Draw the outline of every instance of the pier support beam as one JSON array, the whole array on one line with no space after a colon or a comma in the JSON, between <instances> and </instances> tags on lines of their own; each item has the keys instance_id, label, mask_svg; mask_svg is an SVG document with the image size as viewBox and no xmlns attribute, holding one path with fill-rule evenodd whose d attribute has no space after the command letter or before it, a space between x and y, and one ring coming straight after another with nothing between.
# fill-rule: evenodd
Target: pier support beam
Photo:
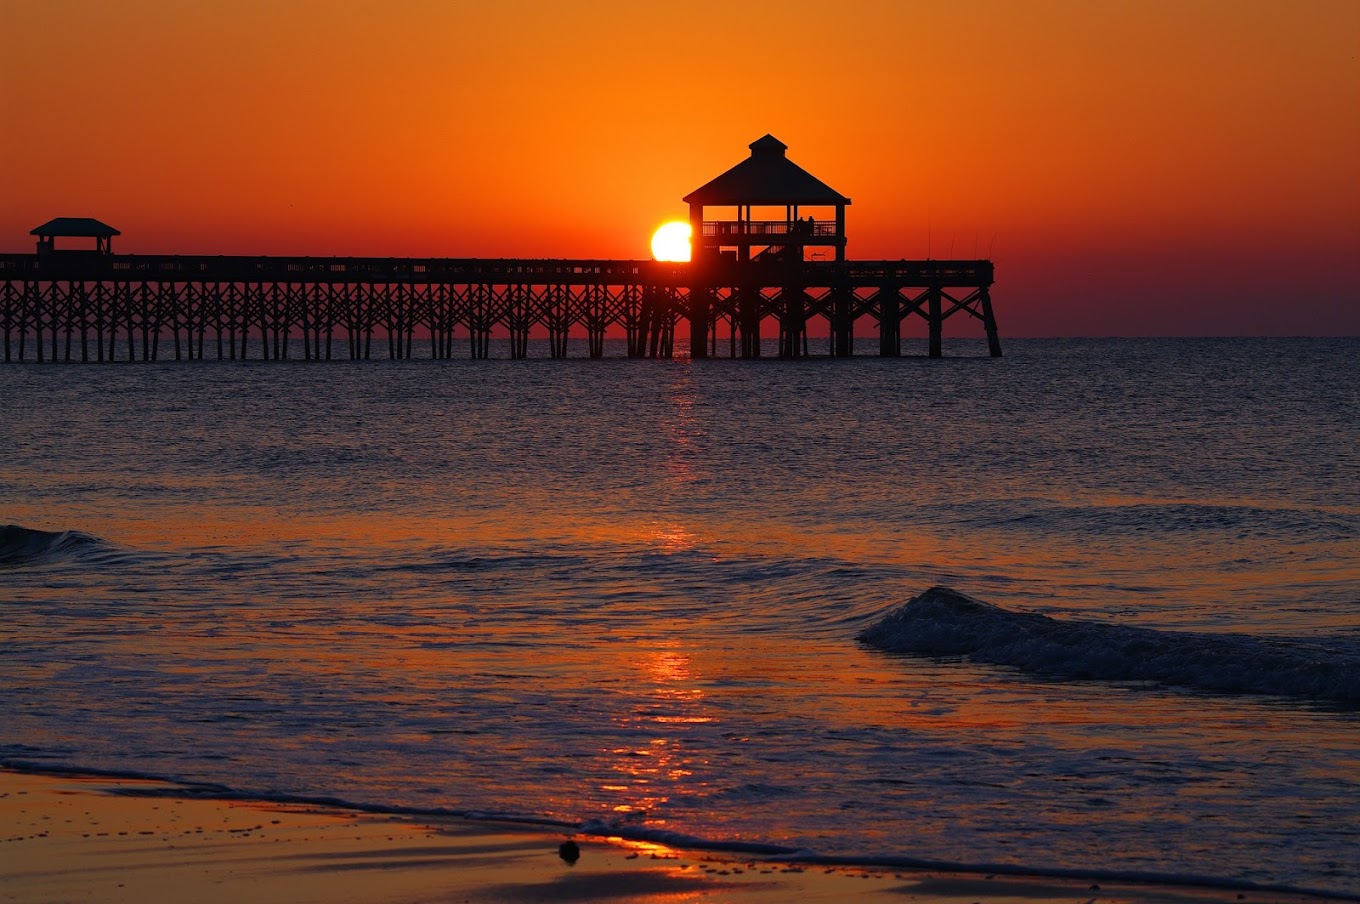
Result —
<instances>
[{"instance_id":1,"label":"pier support beam","mask_svg":"<svg viewBox=\"0 0 1360 904\"><path fill-rule=\"evenodd\" d=\"M932 358L942 358L942 332L943 324L942 301L942 289L938 286L932 286L928 291L927 299L928 311L927 315L929 334L928 355Z\"/></svg>"},{"instance_id":2,"label":"pier support beam","mask_svg":"<svg viewBox=\"0 0 1360 904\"><path fill-rule=\"evenodd\" d=\"M837 287L832 290L831 343L831 355L835 357L848 357L853 355L854 292L848 287Z\"/></svg>"},{"instance_id":3,"label":"pier support beam","mask_svg":"<svg viewBox=\"0 0 1360 904\"><path fill-rule=\"evenodd\" d=\"M689 303L690 341L690 358L701 359L709 358L709 336L711 325L712 294L709 288L701 284L697 284L691 288Z\"/></svg>"},{"instance_id":4,"label":"pier support beam","mask_svg":"<svg viewBox=\"0 0 1360 904\"><path fill-rule=\"evenodd\" d=\"M881 287L878 292L878 300L880 336L880 345L879 354L883 357L899 357L901 353L901 326L902 316L900 308L900 296L897 287Z\"/></svg>"},{"instance_id":5,"label":"pier support beam","mask_svg":"<svg viewBox=\"0 0 1360 904\"><path fill-rule=\"evenodd\" d=\"M997 326L988 289L984 286L979 293L979 300L983 315L984 326L987 335L990 357L1001 357L1002 353Z\"/></svg>"},{"instance_id":6,"label":"pier support beam","mask_svg":"<svg viewBox=\"0 0 1360 904\"><path fill-rule=\"evenodd\" d=\"M738 287L738 317L740 325L741 358L756 358L761 356L760 342L761 312L760 307L761 297L758 289L748 286Z\"/></svg>"},{"instance_id":7,"label":"pier support beam","mask_svg":"<svg viewBox=\"0 0 1360 904\"><path fill-rule=\"evenodd\" d=\"M807 299L802 289L788 285L781 290L779 302L779 322L780 326L779 349L779 357L787 359L803 358L806 341Z\"/></svg>"}]
</instances>

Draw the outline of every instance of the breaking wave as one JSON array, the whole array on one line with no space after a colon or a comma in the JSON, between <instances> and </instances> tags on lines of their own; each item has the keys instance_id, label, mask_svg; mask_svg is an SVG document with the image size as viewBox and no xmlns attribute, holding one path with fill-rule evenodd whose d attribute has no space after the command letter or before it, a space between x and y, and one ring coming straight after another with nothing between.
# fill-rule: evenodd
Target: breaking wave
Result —
<instances>
[{"instance_id":1,"label":"breaking wave","mask_svg":"<svg viewBox=\"0 0 1360 904\"><path fill-rule=\"evenodd\" d=\"M105 545L99 539L77 531L50 532L32 529L16 525L0 525L0 568L8 569L43 564L68 558Z\"/></svg>"},{"instance_id":2,"label":"breaking wave","mask_svg":"<svg viewBox=\"0 0 1360 904\"><path fill-rule=\"evenodd\" d=\"M858 640L886 651L936 657L965 656L976 662L1014 667L1030 673L1051 678L1146 682L1217 693L1276 695L1353 703L1360 702L1360 645L1342 638L1302 639L1172 631L1072 619L1057 619L1036 613L1013 612L943 587L933 587L860 632Z\"/></svg>"}]
</instances>

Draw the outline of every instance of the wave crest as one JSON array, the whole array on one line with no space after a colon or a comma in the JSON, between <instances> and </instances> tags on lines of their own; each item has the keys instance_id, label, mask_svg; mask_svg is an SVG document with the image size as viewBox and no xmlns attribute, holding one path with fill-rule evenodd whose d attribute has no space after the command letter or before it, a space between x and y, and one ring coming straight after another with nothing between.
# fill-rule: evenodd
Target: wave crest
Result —
<instances>
[{"instance_id":1,"label":"wave crest","mask_svg":"<svg viewBox=\"0 0 1360 904\"><path fill-rule=\"evenodd\" d=\"M858 640L886 651L927 656L965 656L975 662L1011 666L1036 675L1072 680L1141 681L1219 693L1265 694L1360 703L1360 646L1342 639L1273 638L1194 632L1170 631L1074 619L1057 619L1036 613L1014 612L944 587L933 587L860 632Z\"/></svg>"},{"instance_id":2,"label":"wave crest","mask_svg":"<svg viewBox=\"0 0 1360 904\"><path fill-rule=\"evenodd\" d=\"M0 568L11 569L57 561L71 557L100 546L103 542L96 538L78 531L50 532L27 528L17 525L2 525L0 529Z\"/></svg>"}]
</instances>

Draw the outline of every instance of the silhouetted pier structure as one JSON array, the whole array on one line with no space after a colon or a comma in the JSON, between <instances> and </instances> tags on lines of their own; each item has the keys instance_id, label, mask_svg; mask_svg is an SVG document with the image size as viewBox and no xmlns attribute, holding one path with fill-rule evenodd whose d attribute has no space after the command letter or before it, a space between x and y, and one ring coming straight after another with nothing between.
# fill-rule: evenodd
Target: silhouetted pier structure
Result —
<instances>
[{"instance_id":1,"label":"silhouetted pier structure","mask_svg":"<svg viewBox=\"0 0 1360 904\"><path fill-rule=\"evenodd\" d=\"M809 322L825 320L832 356L852 355L856 323L868 318L877 328L880 356L900 356L903 322L917 316L928 324L928 355L940 357L944 322L959 313L982 321L992 357L1002 354L990 297L994 268L987 260L846 260L845 198L785 158L785 145L767 135L751 145L751 157L688 196L695 260L681 264L658 261L151 255L114 255L110 243L118 231L96 220L61 218L37 228L38 253L0 255L0 324L6 361L141 361L245 358L257 339L265 359L365 359L384 349L388 358L451 358L463 339L473 358L487 358L492 335L508 336L512 358L527 358L530 333L546 333L552 358L566 357L569 337L585 334L589 357L602 357L606 332L623 331L629 356L670 358L680 321L688 322L691 357L717 356L721 345L731 357L759 357L762 323L777 321L780 357L805 356ZM95 250L57 250L56 237L95 237ZM735 210L730 218L707 219L714 207Z\"/></svg>"}]
</instances>

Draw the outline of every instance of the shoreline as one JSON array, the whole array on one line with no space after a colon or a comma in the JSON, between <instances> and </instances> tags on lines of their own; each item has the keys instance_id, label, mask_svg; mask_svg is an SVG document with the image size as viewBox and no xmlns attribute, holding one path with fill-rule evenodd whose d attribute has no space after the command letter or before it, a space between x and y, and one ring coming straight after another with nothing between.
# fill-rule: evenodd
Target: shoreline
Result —
<instances>
[{"instance_id":1,"label":"shoreline","mask_svg":"<svg viewBox=\"0 0 1360 904\"><path fill-rule=\"evenodd\" d=\"M689 848L582 832L581 827L363 809L313 801L268 801L213 793L216 788L104 773L2 766L0 776L0 901L254 901L259 902L346 901L385 904L425 901L524 902L543 900L643 902L714 900L751 902L921 901L945 904L1026 899L1155 904L1239 902L1305 904L1356 897L1250 887L1101 879L1072 875L1024 875L841 861L822 858ZM570 838L579 846L580 860L570 865L559 856L559 845Z\"/></svg>"}]
</instances>

